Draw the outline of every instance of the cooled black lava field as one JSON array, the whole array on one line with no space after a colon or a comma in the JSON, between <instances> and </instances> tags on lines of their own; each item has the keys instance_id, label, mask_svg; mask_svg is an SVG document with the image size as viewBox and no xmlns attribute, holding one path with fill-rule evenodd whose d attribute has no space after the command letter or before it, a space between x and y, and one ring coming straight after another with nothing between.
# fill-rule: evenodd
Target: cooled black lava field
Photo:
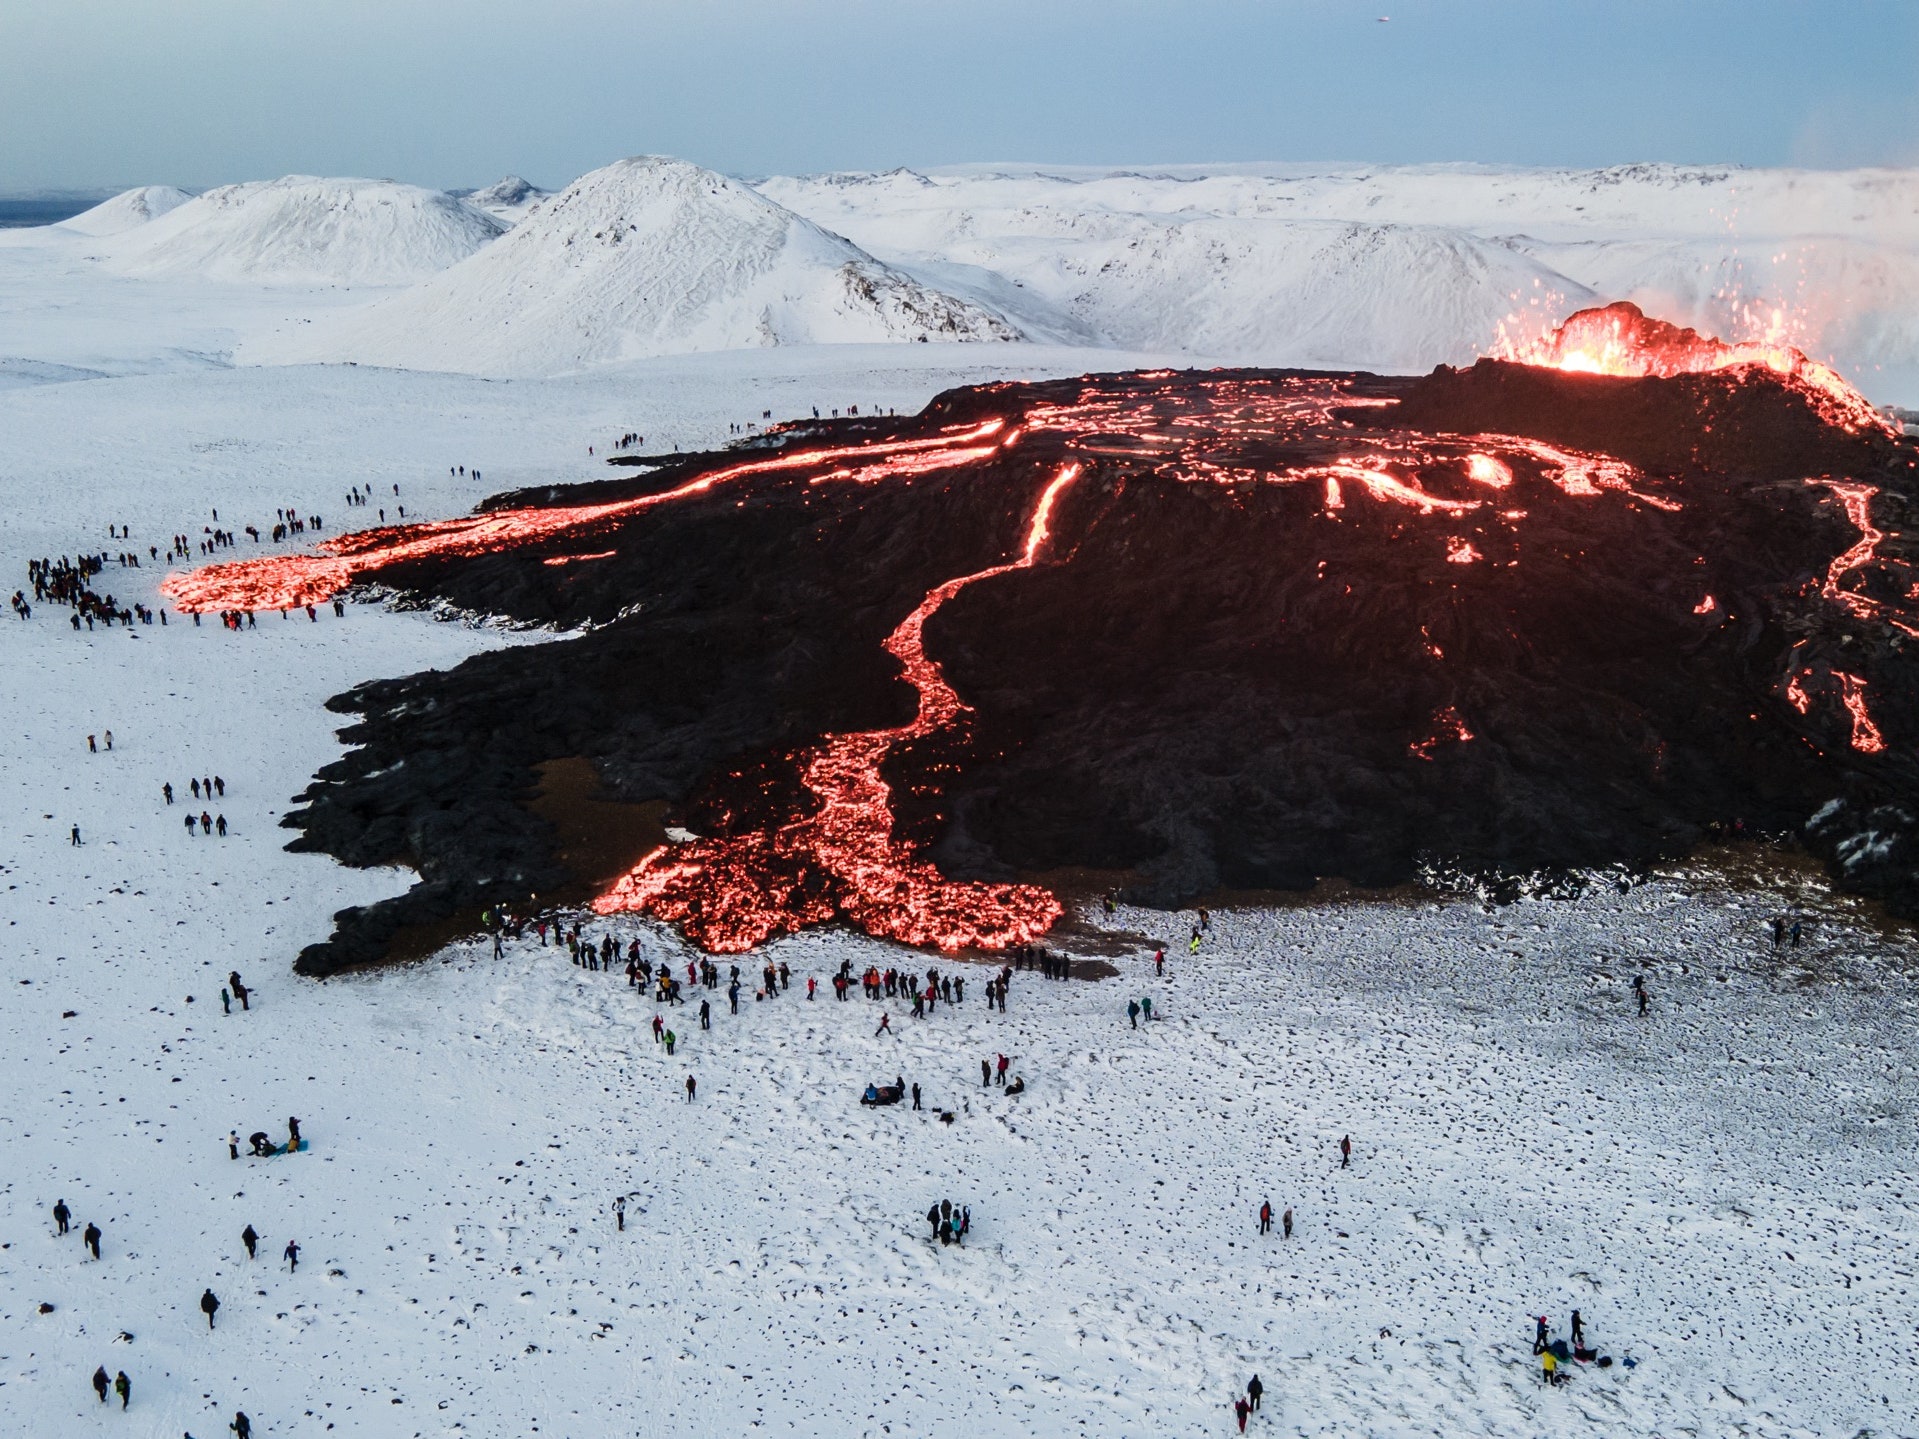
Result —
<instances>
[{"instance_id":1,"label":"cooled black lava field","mask_svg":"<svg viewBox=\"0 0 1919 1439\"><path fill-rule=\"evenodd\" d=\"M362 583L564 633L436 672L375 682L336 699L352 749L305 792L295 844L360 865L405 861L422 881L402 899L347 913L299 965L319 974L382 955L396 929L566 889L552 826L528 809L541 762L587 756L611 798L668 801L668 822L699 837L651 856L598 903L668 918L709 949L737 950L803 924L840 921L912 942L989 949L1034 938L1060 911L1034 876L1075 866L1113 872L1132 899L1170 906L1222 888L1300 888L1328 876L1385 886L1438 870L1488 878L1637 866L1682 853L1722 827L1802 835L1846 884L1918 915L1919 602L1910 540L1919 451L1890 431L1835 412L1816 389L1758 366L1664 378L1617 378L1485 360L1415 380L1266 371L1140 373L949 391L916 417L786 426L748 449L656 460L595 484L496 497L475 518L345 537L315 555L211 568L182 603L268 609Z\"/></svg>"}]
</instances>

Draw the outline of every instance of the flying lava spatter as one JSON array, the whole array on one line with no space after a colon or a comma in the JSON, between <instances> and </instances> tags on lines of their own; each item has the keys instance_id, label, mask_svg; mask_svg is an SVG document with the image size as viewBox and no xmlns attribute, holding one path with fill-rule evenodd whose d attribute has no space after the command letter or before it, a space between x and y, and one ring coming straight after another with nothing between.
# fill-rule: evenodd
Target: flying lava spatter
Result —
<instances>
[{"instance_id":1,"label":"flying lava spatter","mask_svg":"<svg viewBox=\"0 0 1919 1439\"><path fill-rule=\"evenodd\" d=\"M1623 377L1663 377L1761 366L1802 389L1829 422L1849 430L1891 428L1889 422L1837 372L1790 345L1771 340L1745 343L1730 343L1646 316L1635 304L1623 301L1574 313L1556 328L1534 339L1495 346L1494 358L1582 373Z\"/></svg>"}]
</instances>

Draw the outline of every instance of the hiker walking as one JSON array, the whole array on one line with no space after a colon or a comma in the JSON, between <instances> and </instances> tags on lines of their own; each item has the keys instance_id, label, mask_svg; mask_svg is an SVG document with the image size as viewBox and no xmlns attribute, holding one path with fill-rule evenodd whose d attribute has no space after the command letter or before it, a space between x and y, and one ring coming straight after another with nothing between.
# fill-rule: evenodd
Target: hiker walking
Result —
<instances>
[{"instance_id":1,"label":"hiker walking","mask_svg":"<svg viewBox=\"0 0 1919 1439\"><path fill-rule=\"evenodd\" d=\"M1140 1006L1137 1000L1131 1000L1126 1008L1132 1029L1138 1029L1138 1017L1140 1013Z\"/></svg>"},{"instance_id":2,"label":"hiker walking","mask_svg":"<svg viewBox=\"0 0 1919 1439\"><path fill-rule=\"evenodd\" d=\"M881 1034L890 1032L890 1015L883 1011L879 1025L875 1032L875 1037Z\"/></svg>"},{"instance_id":3,"label":"hiker walking","mask_svg":"<svg viewBox=\"0 0 1919 1439\"><path fill-rule=\"evenodd\" d=\"M103 1366L96 1369L91 1382L99 1400L103 1405L106 1401L110 1383L109 1378Z\"/></svg>"},{"instance_id":4,"label":"hiker walking","mask_svg":"<svg viewBox=\"0 0 1919 1439\"><path fill-rule=\"evenodd\" d=\"M911 1087L912 1099L912 1106L913 1110L917 1111L921 1110L921 1087L916 1081Z\"/></svg>"},{"instance_id":5,"label":"hiker walking","mask_svg":"<svg viewBox=\"0 0 1919 1439\"><path fill-rule=\"evenodd\" d=\"M100 1241L103 1233L95 1223L90 1221L82 1235L83 1244L94 1260L100 1260Z\"/></svg>"},{"instance_id":6,"label":"hiker walking","mask_svg":"<svg viewBox=\"0 0 1919 1439\"><path fill-rule=\"evenodd\" d=\"M686 1077L685 1088L688 1102L694 1101L696 1090L696 1081L694 1075L690 1074Z\"/></svg>"},{"instance_id":7,"label":"hiker walking","mask_svg":"<svg viewBox=\"0 0 1919 1439\"><path fill-rule=\"evenodd\" d=\"M131 1387L130 1380L124 1371L118 1371L113 1382L114 1392L121 1398L123 1412L128 1408L130 1401L130 1393Z\"/></svg>"},{"instance_id":8,"label":"hiker walking","mask_svg":"<svg viewBox=\"0 0 1919 1439\"><path fill-rule=\"evenodd\" d=\"M1290 1239L1293 1229L1293 1209L1289 1206L1282 1213L1282 1234L1284 1239Z\"/></svg>"},{"instance_id":9,"label":"hiker walking","mask_svg":"<svg viewBox=\"0 0 1919 1439\"><path fill-rule=\"evenodd\" d=\"M297 1272L297 1268L300 1250L300 1246L294 1240L289 1240L283 1251L283 1258L288 1264L290 1272Z\"/></svg>"},{"instance_id":10,"label":"hiker walking","mask_svg":"<svg viewBox=\"0 0 1919 1439\"><path fill-rule=\"evenodd\" d=\"M241 1238L250 1260L257 1258L257 1245L259 1237L250 1222L242 1231Z\"/></svg>"},{"instance_id":11,"label":"hiker walking","mask_svg":"<svg viewBox=\"0 0 1919 1439\"><path fill-rule=\"evenodd\" d=\"M1584 1349L1584 1327L1581 1313L1577 1308L1571 1311L1570 1331L1572 1347L1576 1351Z\"/></svg>"},{"instance_id":12,"label":"hiker walking","mask_svg":"<svg viewBox=\"0 0 1919 1439\"><path fill-rule=\"evenodd\" d=\"M59 1199L51 1210L57 1229L57 1235L64 1236L69 1232L70 1212L63 1199Z\"/></svg>"},{"instance_id":13,"label":"hiker walking","mask_svg":"<svg viewBox=\"0 0 1919 1439\"><path fill-rule=\"evenodd\" d=\"M1341 1168L1349 1167L1352 1146L1350 1136L1342 1136L1340 1144L1341 1160Z\"/></svg>"},{"instance_id":14,"label":"hiker walking","mask_svg":"<svg viewBox=\"0 0 1919 1439\"><path fill-rule=\"evenodd\" d=\"M214 1328L214 1317L221 1303L208 1287L203 1293L199 1302L200 1309L206 1316L210 1333Z\"/></svg>"},{"instance_id":15,"label":"hiker walking","mask_svg":"<svg viewBox=\"0 0 1919 1439\"><path fill-rule=\"evenodd\" d=\"M1244 1433L1248 1416L1250 1412L1250 1405L1244 1396L1237 1396L1234 1403L1234 1409L1239 1432Z\"/></svg>"},{"instance_id":16,"label":"hiker walking","mask_svg":"<svg viewBox=\"0 0 1919 1439\"><path fill-rule=\"evenodd\" d=\"M1251 1378L1247 1387L1247 1395L1250 1409L1256 1411L1260 1409L1263 1396L1263 1384L1256 1373Z\"/></svg>"},{"instance_id":17,"label":"hiker walking","mask_svg":"<svg viewBox=\"0 0 1919 1439\"><path fill-rule=\"evenodd\" d=\"M986 1058L981 1058L982 1078L982 1086L991 1085L991 1061Z\"/></svg>"},{"instance_id":18,"label":"hiker walking","mask_svg":"<svg viewBox=\"0 0 1919 1439\"><path fill-rule=\"evenodd\" d=\"M227 1426L236 1435L236 1439L250 1439L251 1433L251 1425L248 1416L243 1412L236 1412L234 1420Z\"/></svg>"},{"instance_id":19,"label":"hiker walking","mask_svg":"<svg viewBox=\"0 0 1919 1439\"><path fill-rule=\"evenodd\" d=\"M1632 982L1632 987L1635 997L1639 1014L1643 1016L1648 1012L1649 998L1643 975L1635 975Z\"/></svg>"},{"instance_id":20,"label":"hiker walking","mask_svg":"<svg viewBox=\"0 0 1919 1439\"><path fill-rule=\"evenodd\" d=\"M1270 1202L1263 1201L1259 1211L1258 1233L1264 1235L1271 1232L1273 1220L1273 1213Z\"/></svg>"}]
</instances>

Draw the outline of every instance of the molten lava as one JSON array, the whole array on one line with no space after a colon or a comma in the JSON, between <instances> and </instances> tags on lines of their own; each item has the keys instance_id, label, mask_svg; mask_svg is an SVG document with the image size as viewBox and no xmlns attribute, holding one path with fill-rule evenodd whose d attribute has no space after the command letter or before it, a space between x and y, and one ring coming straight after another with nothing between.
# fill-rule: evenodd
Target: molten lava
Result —
<instances>
[{"instance_id":1,"label":"molten lava","mask_svg":"<svg viewBox=\"0 0 1919 1439\"><path fill-rule=\"evenodd\" d=\"M1044 487L1035 505L1020 558L947 581L931 591L884 642L918 695L916 717L903 727L828 736L821 744L793 757L814 804L807 814L772 828L657 848L592 905L596 913L643 912L679 925L690 940L713 953L743 952L776 935L842 916L870 934L948 951L968 947L996 950L1032 940L1050 928L1062 910L1052 893L1031 885L951 882L896 834L890 789L880 769L897 746L959 725L970 711L924 649L924 624L964 588L1034 565L1048 537L1058 494L1080 474L1078 464L1068 464Z\"/></svg>"},{"instance_id":2,"label":"molten lava","mask_svg":"<svg viewBox=\"0 0 1919 1439\"><path fill-rule=\"evenodd\" d=\"M1646 316L1635 304L1623 301L1574 313L1555 329L1532 341L1501 344L1495 357L1578 373L1624 377L1667 377L1759 366L1805 389L1829 421L1845 429L1872 429L1893 433L1890 423L1834 370L1813 360L1793 346L1775 342L1730 343Z\"/></svg>"},{"instance_id":3,"label":"molten lava","mask_svg":"<svg viewBox=\"0 0 1919 1439\"><path fill-rule=\"evenodd\" d=\"M529 767L573 754L600 756L624 799L670 798L693 839L656 848L593 902L596 912L653 915L714 953L834 921L915 946L995 950L1033 940L1062 913L1054 894L1004 877L1075 864L1133 870L1169 903L1215 884L1296 885L1328 873L1394 884L1428 851L1487 865L1593 864L1648 857L1704 824L1812 801L1830 764L1905 765L1918 731L1884 636L1919 637L1919 587L1900 528L1910 463L1856 392L1794 351L1728 345L1615 306L1575 315L1524 359L1412 380L1273 372L1143 373L954 391L914 419L867 422L864 443L829 425L795 427L775 452L684 457L655 490L611 480L567 499L343 536L318 548L169 575L163 589L184 609L245 610L310 604L365 580L574 629L575 639L352 697L380 726L311 797L331 851L387 863L401 844L438 845L430 903L519 901L551 881L461 880L455 858L475 776L500 775L476 834L514 834ZM491 875L534 874L544 840L534 833L484 866ZM424 765L404 761L466 727L468 749ZM1740 450L1695 445L1704 430L1757 437ZM417 800L384 802L380 785L424 785ZM580 686L605 685L606 704L573 704ZM1580 372L1639 377L1638 385L1593 385ZM574 663L582 666L523 681L526 665Z\"/></svg>"}]
</instances>

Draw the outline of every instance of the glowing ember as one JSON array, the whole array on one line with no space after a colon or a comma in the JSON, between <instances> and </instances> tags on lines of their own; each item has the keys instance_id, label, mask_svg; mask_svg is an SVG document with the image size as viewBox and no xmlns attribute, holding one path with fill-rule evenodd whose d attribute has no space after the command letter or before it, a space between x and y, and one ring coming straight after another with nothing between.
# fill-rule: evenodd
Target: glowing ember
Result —
<instances>
[{"instance_id":1,"label":"glowing ember","mask_svg":"<svg viewBox=\"0 0 1919 1439\"><path fill-rule=\"evenodd\" d=\"M1052 511L1059 493L1079 475L1079 465L1067 465L1038 497L1020 558L948 581L932 590L884 642L919 695L917 715L903 727L828 736L821 744L796 757L804 785L817 803L810 813L774 828L654 850L592 906L598 914L637 910L680 925L691 940L712 952L742 952L776 935L842 916L870 934L945 950L973 947L997 950L1031 940L1046 931L1062 912L1057 898L1034 885L951 882L895 833L890 788L880 771L886 757L897 745L958 726L970 711L924 649L924 625L940 607L967 587L1033 565L1049 536Z\"/></svg>"},{"instance_id":2,"label":"glowing ember","mask_svg":"<svg viewBox=\"0 0 1919 1439\"><path fill-rule=\"evenodd\" d=\"M1408 753L1422 760L1431 761L1435 750L1444 742L1466 743L1475 738L1453 706L1446 706L1436 712L1433 717L1431 733L1425 738L1408 745Z\"/></svg>"},{"instance_id":3,"label":"glowing ember","mask_svg":"<svg viewBox=\"0 0 1919 1439\"><path fill-rule=\"evenodd\" d=\"M1784 378L1810 397L1828 421L1849 430L1872 429L1892 433L1890 423L1857 391L1829 367L1812 360L1797 348L1779 342L1729 343L1646 316L1636 305L1624 301L1571 314L1559 327L1532 341L1496 345L1494 357L1573 372L1622 377L1663 377L1760 366Z\"/></svg>"}]
</instances>

